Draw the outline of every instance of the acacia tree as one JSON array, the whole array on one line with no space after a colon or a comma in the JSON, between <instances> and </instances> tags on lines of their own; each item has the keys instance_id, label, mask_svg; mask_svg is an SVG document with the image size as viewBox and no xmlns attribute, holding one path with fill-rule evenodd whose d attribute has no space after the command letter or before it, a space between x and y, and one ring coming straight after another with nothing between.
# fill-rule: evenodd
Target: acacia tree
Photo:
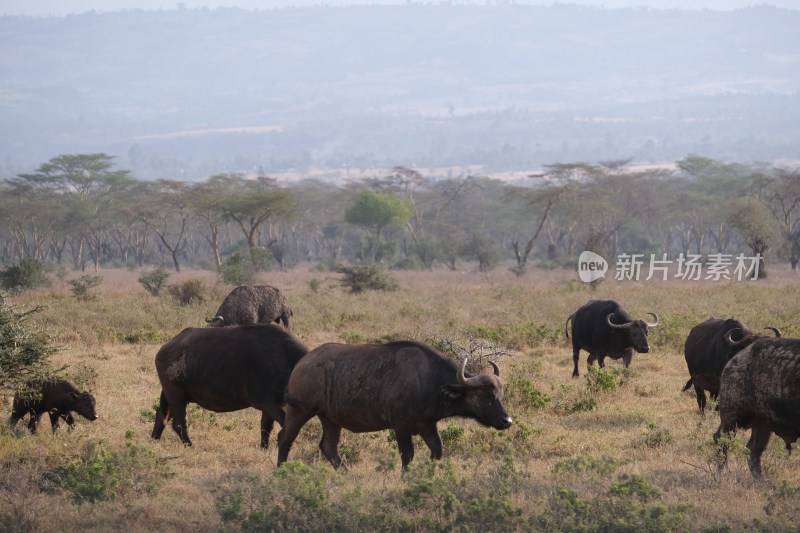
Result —
<instances>
[{"instance_id":1,"label":"acacia tree","mask_svg":"<svg viewBox=\"0 0 800 533\"><path fill-rule=\"evenodd\" d=\"M800 259L800 170L796 169L775 168L771 174L761 174L755 178L754 189L757 195L763 202L777 223L789 251L789 259L792 270L796 270Z\"/></svg>"},{"instance_id":2,"label":"acacia tree","mask_svg":"<svg viewBox=\"0 0 800 533\"><path fill-rule=\"evenodd\" d=\"M398 197L369 190L362 190L358 195L352 205L345 213L345 221L374 231L373 241L369 255L370 262L375 262L377 251L380 244L381 234L386 227L402 227L406 225L412 216L412 212L408 202Z\"/></svg>"},{"instance_id":3,"label":"acacia tree","mask_svg":"<svg viewBox=\"0 0 800 533\"><path fill-rule=\"evenodd\" d=\"M744 242L751 250L754 256L760 256L759 277L766 277L766 270L764 260L764 255L769 248L775 233L774 227L770 223L770 216L765 206L758 199L748 196L730 200L728 208L728 224L738 232Z\"/></svg>"},{"instance_id":4,"label":"acacia tree","mask_svg":"<svg viewBox=\"0 0 800 533\"><path fill-rule=\"evenodd\" d=\"M565 197L570 191L570 184L565 184L534 189L525 189L517 187L512 188L506 193L509 198L523 198L527 207L532 209L537 214L533 215L539 219L534 230L523 249L520 245L520 240L516 238L512 239L511 246L517 263L513 270L518 275L524 274L527 270L527 262L542 231L553 209L561 199Z\"/></svg>"},{"instance_id":5,"label":"acacia tree","mask_svg":"<svg viewBox=\"0 0 800 533\"><path fill-rule=\"evenodd\" d=\"M134 183L128 170L114 170L113 157L100 153L92 154L75 154L58 156L41 165L34 173L21 174L11 183L20 188L24 188L46 194L57 195L59 204L64 207L63 216L58 222L58 226L70 228L73 257L76 269L84 266L83 258L84 242L88 245L93 260L95 272L99 269L102 251L106 239L105 231L109 221L121 207L117 201L119 194Z\"/></svg>"},{"instance_id":6,"label":"acacia tree","mask_svg":"<svg viewBox=\"0 0 800 533\"><path fill-rule=\"evenodd\" d=\"M165 249L169 252L175 271L180 272L179 256L185 251L188 225L191 214L189 207L189 196L186 191L188 187L182 182L167 180L159 180L158 182L140 185L147 193L142 194L137 205L132 207L137 217L154 232Z\"/></svg>"},{"instance_id":7,"label":"acacia tree","mask_svg":"<svg viewBox=\"0 0 800 533\"><path fill-rule=\"evenodd\" d=\"M256 180L248 180L237 174L219 176L219 185L224 186L227 192L218 197L218 204L223 213L224 219L234 221L241 230L249 248L250 258L254 266L258 267L261 260L258 250L261 245L265 226L267 230L265 247L268 247L277 240L276 224L279 219L291 216L294 204L293 196L288 191L276 188L273 180L267 178Z\"/></svg>"}]
</instances>

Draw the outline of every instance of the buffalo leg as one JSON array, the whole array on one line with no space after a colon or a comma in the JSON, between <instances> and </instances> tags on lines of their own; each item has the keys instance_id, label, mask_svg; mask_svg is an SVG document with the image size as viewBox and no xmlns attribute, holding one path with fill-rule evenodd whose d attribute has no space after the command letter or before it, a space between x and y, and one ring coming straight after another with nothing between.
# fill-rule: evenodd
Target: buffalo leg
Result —
<instances>
[{"instance_id":1,"label":"buffalo leg","mask_svg":"<svg viewBox=\"0 0 800 533\"><path fill-rule=\"evenodd\" d=\"M420 433L420 435L423 439L431 452L431 460L437 460L442 458L442 443L440 435L435 424L424 428Z\"/></svg>"},{"instance_id":2,"label":"buffalo leg","mask_svg":"<svg viewBox=\"0 0 800 533\"><path fill-rule=\"evenodd\" d=\"M604 368L605 366L604 361L606 356L604 355L599 355L595 357L598 363L598 367L600 368Z\"/></svg>"},{"instance_id":3,"label":"buffalo leg","mask_svg":"<svg viewBox=\"0 0 800 533\"><path fill-rule=\"evenodd\" d=\"M748 465L752 475L756 478L760 478L762 473L761 466L761 456L766 448L770 439L772 431L759 427L753 427L751 433L751 437L748 442L747 447L750 451L750 455L748 459Z\"/></svg>"},{"instance_id":4,"label":"buffalo leg","mask_svg":"<svg viewBox=\"0 0 800 533\"><path fill-rule=\"evenodd\" d=\"M28 423L28 427L31 433L36 433L38 423L43 413L32 412Z\"/></svg>"},{"instance_id":5,"label":"buffalo leg","mask_svg":"<svg viewBox=\"0 0 800 533\"><path fill-rule=\"evenodd\" d=\"M28 413L28 409L23 406L22 402L15 398L11 408L11 415L8 419L8 423L9 427L13 428L17 427L17 422L24 416ZM33 416L33 413L30 414Z\"/></svg>"},{"instance_id":6,"label":"buffalo leg","mask_svg":"<svg viewBox=\"0 0 800 533\"><path fill-rule=\"evenodd\" d=\"M402 470L407 471L408 467L414 456L414 450L412 438L412 431L405 429L395 429L396 437L401 456Z\"/></svg>"},{"instance_id":7,"label":"buffalo leg","mask_svg":"<svg viewBox=\"0 0 800 533\"><path fill-rule=\"evenodd\" d=\"M49 416L51 423L53 433L57 430L60 424L59 421L61 414L57 411L51 411L50 413L49 411Z\"/></svg>"},{"instance_id":8,"label":"buffalo leg","mask_svg":"<svg viewBox=\"0 0 800 533\"><path fill-rule=\"evenodd\" d=\"M579 376L579 371L578 367L579 363L579 356L580 348L577 346L573 345L573 355L574 367L572 375L573 379Z\"/></svg>"},{"instance_id":9,"label":"buffalo leg","mask_svg":"<svg viewBox=\"0 0 800 533\"><path fill-rule=\"evenodd\" d=\"M698 405L700 412L704 414L705 409L707 401L704 389L699 386L695 383L694 388Z\"/></svg>"},{"instance_id":10,"label":"buffalo leg","mask_svg":"<svg viewBox=\"0 0 800 533\"><path fill-rule=\"evenodd\" d=\"M735 435L736 425L727 425L721 424L717 430L713 435L714 444L719 444L719 440L723 434L726 438L730 438ZM724 443L720 446L718 453L718 469L723 470L727 465L728 444Z\"/></svg>"},{"instance_id":11,"label":"buffalo leg","mask_svg":"<svg viewBox=\"0 0 800 533\"><path fill-rule=\"evenodd\" d=\"M300 430L303 426L313 415L313 413L309 413L297 407L291 405L287 405L284 424L278 435L278 456L277 465L279 466L287 460L290 449Z\"/></svg>"},{"instance_id":12,"label":"buffalo leg","mask_svg":"<svg viewBox=\"0 0 800 533\"><path fill-rule=\"evenodd\" d=\"M322 437L320 441L319 447L323 454L336 469L342 465L342 460L339 454L338 449L341 436L341 427L332 422L326 417L318 415L323 427Z\"/></svg>"},{"instance_id":13,"label":"buffalo leg","mask_svg":"<svg viewBox=\"0 0 800 533\"><path fill-rule=\"evenodd\" d=\"M192 446L192 443L189 437L188 433L186 415L186 404L182 402L178 402L172 404L172 420L171 425L173 429L179 437L182 443L188 446Z\"/></svg>"},{"instance_id":14,"label":"buffalo leg","mask_svg":"<svg viewBox=\"0 0 800 533\"><path fill-rule=\"evenodd\" d=\"M285 422L285 413L277 403L269 401L267 401L252 406L262 411L261 424L261 448L267 449L270 435L276 420L282 427Z\"/></svg>"},{"instance_id":15,"label":"buffalo leg","mask_svg":"<svg viewBox=\"0 0 800 533\"><path fill-rule=\"evenodd\" d=\"M182 390L172 390L162 390L162 393L167 401L169 406L169 410L172 418L171 425L173 429L179 437L182 443L188 446L193 445L189 437L187 428L186 411L188 401Z\"/></svg>"},{"instance_id":16,"label":"buffalo leg","mask_svg":"<svg viewBox=\"0 0 800 533\"><path fill-rule=\"evenodd\" d=\"M632 360L633 354L628 354L624 356L623 357L623 363L625 368L628 368L630 365Z\"/></svg>"},{"instance_id":17,"label":"buffalo leg","mask_svg":"<svg viewBox=\"0 0 800 533\"><path fill-rule=\"evenodd\" d=\"M165 427L165 423L170 419L169 406L166 397L162 391L158 408L156 409L154 426L151 434L151 438L158 440L161 436Z\"/></svg>"}]
</instances>

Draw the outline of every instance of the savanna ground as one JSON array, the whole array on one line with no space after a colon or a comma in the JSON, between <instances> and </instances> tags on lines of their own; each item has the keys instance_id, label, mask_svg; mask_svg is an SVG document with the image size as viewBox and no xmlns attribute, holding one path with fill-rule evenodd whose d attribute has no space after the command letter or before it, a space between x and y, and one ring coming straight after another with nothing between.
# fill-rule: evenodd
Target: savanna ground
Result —
<instances>
[{"instance_id":1,"label":"savanna ground","mask_svg":"<svg viewBox=\"0 0 800 533\"><path fill-rule=\"evenodd\" d=\"M328 341L367 342L404 338L420 340L451 338L465 342L469 335L507 347L510 353L498 361L506 387L506 406L516 423L507 431L484 428L471 421L452 419L439 423L444 442L444 460L432 464L420 439L410 473L401 477L397 449L388 432L362 434L343 433L342 454L348 466L334 471L317 451L320 426L313 420L301 432L284 467L276 469L275 431L268 451L259 450L259 414L253 409L220 415L192 407L188 416L194 447L184 448L169 427L159 443L149 438L160 389L152 360L160 345L187 326L202 327L231 287L218 284L216 276L208 271L173 274L170 284L197 277L205 281L207 301L182 307L166 296L151 297L136 280L142 272L100 271L104 279L97 300L79 303L56 279L52 287L15 296L12 302L23 309L41 302L49 307L35 317L52 335L59 349L53 360L54 367L69 366L62 372L95 394L100 419L93 423L79 418L75 430L51 433L45 416L40 434L0 432L0 531L366 531L370 530L553 531L796 531L800 522L800 458L787 455L780 440L773 440L764 456L764 480L754 481L746 469L746 431L736 436L728 471L718 473L711 437L719 421L714 411L699 416L693 392L680 392L688 376L681 349L691 326L711 316L738 318L755 329L773 324L787 336L797 336L800 286L789 269L773 268L769 279L756 282L606 282L591 290L570 271L532 271L522 278L500 268L487 274L439 271L393 273L400 285L399 291L350 294L339 288L337 275L299 269L286 273L263 273L258 281L283 288L294 310L293 332L311 348ZM651 354L636 354L629 370L612 360L603 372L586 373L586 353L581 353L580 379L571 378L572 356L564 331L566 317L590 298L617 298L636 318L655 311L662 321L651 333Z\"/></svg>"}]
</instances>

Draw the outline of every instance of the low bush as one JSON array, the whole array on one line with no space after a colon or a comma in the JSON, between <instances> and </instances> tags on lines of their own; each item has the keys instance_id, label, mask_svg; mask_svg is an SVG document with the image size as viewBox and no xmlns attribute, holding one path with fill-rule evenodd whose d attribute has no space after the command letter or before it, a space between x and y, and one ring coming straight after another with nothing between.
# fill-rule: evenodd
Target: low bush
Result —
<instances>
[{"instance_id":1,"label":"low bush","mask_svg":"<svg viewBox=\"0 0 800 533\"><path fill-rule=\"evenodd\" d=\"M353 293L358 293L370 290L389 291L398 289L397 281L386 273L382 266L375 264L358 264L360 265L340 266L335 270L344 276L340 281L341 285Z\"/></svg>"},{"instance_id":2,"label":"low bush","mask_svg":"<svg viewBox=\"0 0 800 533\"><path fill-rule=\"evenodd\" d=\"M185 306L204 302L206 297L206 287L202 280L194 278L186 280L182 283L174 285L170 285L168 288L169 293L178 304Z\"/></svg>"},{"instance_id":3,"label":"low bush","mask_svg":"<svg viewBox=\"0 0 800 533\"><path fill-rule=\"evenodd\" d=\"M130 493L141 493L155 495L165 475L163 461L148 447L129 440L124 450L114 451L106 441L89 442L84 445L82 456L62 465L57 466L45 472L40 481L40 488L47 493L59 490L66 492L74 503L106 501Z\"/></svg>"},{"instance_id":4,"label":"low bush","mask_svg":"<svg viewBox=\"0 0 800 533\"><path fill-rule=\"evenodd\" d=\"M49 270L48 266L44 262L31 258L27 258L0 271L0 288L12 292L19 292L37 288L50 286L50 282L46 275Z\"/></svg>"},{"instance_id":5,"label":"low bush","mask_svg":"<svg viewBox=\"0 0 800 533\"><path fill-rule=\"evenodd\" d=\"M95 276L87 274L75 279L67 281L70 286L71 284L71 291L77 300L84 302L96 300L100 295L92 290L97 287L102 283L103 279L101 276Z\"/></svg>"},{"instance_id":6,"label":"low bush","mask_svg":"<svg viewBox=\"0 0 800 533\"><path fill-rule=\"evenodd\" d=\"M138 280L147 291L149 293L154 296L159 296L165 287L166 280L170 277L171 274L162 268L158 268L147 273L138 278Z\"/></svg>"}]
</instances>

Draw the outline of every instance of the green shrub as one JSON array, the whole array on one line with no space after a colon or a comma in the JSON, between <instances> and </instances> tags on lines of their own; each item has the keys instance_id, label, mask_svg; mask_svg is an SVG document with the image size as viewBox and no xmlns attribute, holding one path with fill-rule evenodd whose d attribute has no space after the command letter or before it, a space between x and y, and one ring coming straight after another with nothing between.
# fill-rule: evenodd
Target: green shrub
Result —
<instances>
[{"instance_id":1,"label":"green shrub","mask_svg":"<svg viewBox=\"0 0 800 533\"><path fill-rule=\"evenodd\" d=\"M162 268L158 268L147 273L138 278L138 280L143 286L147 292L154 296L159 296L162 290L165 286L165 282L172 275Z\"/></svg>"},{"instance_id":2,"label":"green shrub","mask_svg":"<svg viewBox=\"0 0 800 533\"><path fill-rule=\"evenodd\" d=\"M44 492L65 491L75 503L94 502L110 500L127 493L144 493L153 496L157 491L165 474L162 462L149 447L135 443L129 440L124 450L120 452L113 451L105 441L86 443L82 456L64 465L57 466L45 472L40 481L40 487Z\"/></svg>"},{"instance_id":3,"label":"green shrub","mask_svg":"<svg viewBox=\"0 0 800 533\"><path fill-rule=\"evenodd\" d=\"M0 293L0 390L18 390L25 387L28 382L46 376L49 372L47 366L50 357L55 351L47 334L36 325L28 322L33 315L41 310L40 306L24 312L18 312L4 294Z\"/></svg>"},{"instance_id":4,"label":"green shrub","mask_svg":"<svg viewBox=\"0 0 800 533\"><path fill-rule=\"evenodd\" d=\"M197 303L202 303L205 299L206 288L202 280L194 278L185 281L179 284L169 286L168 290L170 294L176 301L180 305L191 305Z\"/></svg>"},{"instance_id":5,"label":"green shrub","mask_svg":"<svg viewBox=\"0 0 800 533\"><path fill-rule=\"evenodd\" d=\"M75 279L68 281L68 284L72 286L71 291L76 299L83 302L95 300L100 296L92 290L100 285L103 279L101 276L95 276L87 274Z\"/></svg>"},{"instance_id":6,"label":"green shrub","mask_svg":"<svg viewBox=\"0 0 800 533\"><path fill-rule=\"evenodd\" d=\"M513 379L509 384L507 392L510 400L514 401L523 406L532 409L541 409L545 407L551 402L552 398L547 394L539 390L532 381L524 379Z\"/></svg>"},{"instance_id":7,"label":"green shrub","mask_svg":"<svg viewBox=\"0 0 800 533\"><path fill-rule=\"evenodd\" d=\"M615 496L634 496L643 502L651 500L661 496L662 492L659 488L649 482L643 476L635 474L623 474L617 483L612 484L609 493Z\"/></svg>"},{"instance_id":8,"label":"green shrub","mask_svg":"<svg viewBox=\"0 0 800 533\"><path fill-rule=\"evenodd\" d=\"M593 365L589 367L588 372L586 375L586 381L588 389L593 393L606 392L611 392L617 388L617 373L616 369L606 368L602 368Z\"/></svg>"},{"instance_id":9,"label":"green shrub","mask_svg":"<svg viewBox=\"0 0 800 533\"><path fill-rule=\"evenodd\" d=\"M567 473L574 474L595 473L603 476L607 476L612 474L625 462L612 456L604 455L599 458L581 455L556 462L553 468L553 473Z\"/></svg>"},{"instance_id":10,"label":"green shrub","mask_svg":"<svg viewBox=\"0 0 800 533\"><path fill-rule=\"evenodd\" d=\"M46 275L49 269L45 263L36 259L27 258L0 271L0 288L8 291L15 292L50 286L50 282Z\"/></svg>"},{"instance_id":11,"label":"green shrub","mask_svg":"<svg viewBox=\"0 0 800 533\"><path fill-rule=\"evenodd\" d=\"M223 263L221 270L221 276L224 282L236 286L252 284L255 278L256 270L253 265L252 261L239 252L233 252Z\"/></svg>"},{"instance_id":12,"label":"green shrub","mask_svg":"<svg viewBox=\"0 0 800 533\"><path fill-rule=\"evenodd\" d=\"M448 425L440 430L440 436L443 444L443 448L451 448L459 444L463 439L465 431L464 428L451 422Z\"/></svg>"},{"instance_id":13,"label":"green shrub","mask_svg":"<svg viewBox=\"0 0 800 533\"><path fill-rule=\"evenodd\" d=\"M396 290L398 287L396 280L387 274L381 265L375 264L358 264L360 265L344 266L338 267L336 271L344 276L340 281L341 285L354 293L358 293L369 290L376 290L387 291Z\"/></svg>"},{"instance_id":14,"label":"green shrub","mask_svg":"<svg viewBox=\"0 0 800 533\"><path fill-rule=\"evenodd\" d=\"M491 496L472 499L465 504L455 520L456 530L480 532L484 531L499 532L507 532L530 531L531 527L521 508L513 505L506 499L498 499Z\"/></svg>"},{"instance_id":15,"label":"green shrub","mask_svg":"<svg viewBox=\"0 0 800 533\"><path fill-rule=\"evenodd\" d=\"M567 408L567 412L572 413L594 410L597 406L597 400L591 396L587 398L583 398L578 400L572 404Z\"/></svg>"},{"instance_id":16,"label":"green shrub","mask_svg":"<svg viewBox=\"0 0 800 533\"><path fill-rule=\"evenodd\" d=\"M649 423L645 432L640 442L645 446L651 448L655 448L663 446L672 442L672 437L668 429L658 427L653 423Z\"/></svg>"}]
</instances>

